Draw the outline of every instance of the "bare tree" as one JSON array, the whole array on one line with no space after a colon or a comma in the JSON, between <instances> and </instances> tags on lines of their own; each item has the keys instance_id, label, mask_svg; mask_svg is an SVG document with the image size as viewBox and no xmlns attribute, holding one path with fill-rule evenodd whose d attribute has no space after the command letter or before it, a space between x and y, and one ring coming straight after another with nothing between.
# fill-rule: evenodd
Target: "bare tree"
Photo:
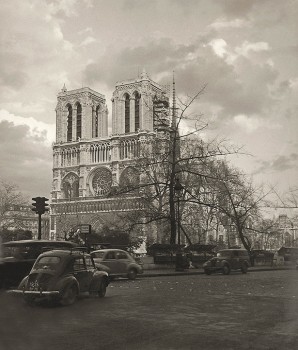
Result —
<instances>
[{"instance_id":1,"label":"bare tree","mask_svg":"<svg viewBox=\"0 0 298 350\"><path fill-rule=\"evenodd\" d=\"M249 234L251 230L254 221L262 216L260 208L271 191L265 192L262 186L256 188L253 184L252 181L242 174L237 170L227 166L226 162L221 162L218 168L218 173L215 173L215 184L217 189L218 199L214 205L222 215L223 221L225 220L233 224L236 229L237 234L243 245L248 251L252 251L252 241Z\"/></svg>"},{"instance_id":2,"label":"bare tree","mask_svg":"<svg viewBox=\"0 0 298 350\"><path fill-rule=\"evenodd\" d=\"M298 209L298 187L292 187L286 192L282 194L281 194L274 188L272 188L272 191L275 195L275 199L268 202L268 206L272 207L273 208L294 209Z\"/></svg>"},{"instance_id":3,"label":"bare tree","mask_svg":"<svg viewBox=\"0 0 298 350\"><path fill-rule=\"evenodd\" d=\"M190 242L186 228L188 223L183 214L187 212L191 215L190 205L201 205L206 204L205 214L209 215L207 222L212 222L216 213L214 204L202 200L201 194L204 180L214 177L210 168L217 158L222 157L239 152L239 148L229 147L225 141L216 139L205 142L199 138L198 134L208 126L202 120L200 115L187 115L187 111L193 103L204 91L204 86L198 93L184 101L179 100L179 109L173 104L172 120L166 124L162 119L163 127L157 130L156 137L151 140L142 151L136 165L139 169L141 180L139 184L130 184L130 188L120 188L116 195L121 196L138 192L141 204L140 211L132 213L130 218L133 225L154 222L163 226L163 232L168 232L168 239L171 244L176 243L177 224ZM194 123L192 131L186 132L179 132L182 120ZM181 197L177 197L175 186L178 179L183 186ZM178 219L177 211L178 201L180 204L181 214ZM196 197L195 193L200 193L200 198Z\"/></svg>"},{"instance_id":4,"label":"bare tree","mask_svg":"<svg viewBox=\"0 0 298 350\"><path fill-rule=\"evenodd\" d=\"M18 186L5 180L0 180L0 227L3 228L7 228L11 225L11 221L15 217L10 217L9 221L7 216L8 212L12 211L14 205L21 205L28 204L26 200L23 196L18 187Z\"/></svg>"},{"instance_id":5,"label":"bare tree","mask_svg":"<svg viewBox=\"0 0 298 350\"><path fill-rule=\"evenodd\" d=\"M262 218L262 217L254 220L253 225L247 228L247 230L250 234L250 237L252 242L252 246L254 249L258 249L262 248L266 250L267 249L275 249L280 246L280 241L282 236L282 232L278 225L278 221L274 219Z\"/></svg>"}]
</instances>

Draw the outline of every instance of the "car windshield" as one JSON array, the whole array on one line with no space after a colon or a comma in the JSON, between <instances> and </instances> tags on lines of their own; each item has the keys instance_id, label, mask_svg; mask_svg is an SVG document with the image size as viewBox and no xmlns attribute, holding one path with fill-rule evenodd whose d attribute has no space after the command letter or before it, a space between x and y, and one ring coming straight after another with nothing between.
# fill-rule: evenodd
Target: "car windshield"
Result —
<instances>
[{"instance_id":1,"label":"car windshield","mask_svg":"<svg viewBox=\"0 0 298 350\"><path fill-rule=\"evenodd\" d=\"M46 257L41 257L35 264L33 269L35 270L40 269L46 269L53 270L57 270L61 260L61 258L56 256L44 256Z\"/></svg>"},{"instance_id":2,"label":"car windshield","mask_svg":"<svg viewBox=\"0 0 298 350\"><path fill-rule=\"evenodd\" d=\"M217 257L231 257L231 252L227 251L221 251L217 253Z\"/></svg>"}]
</instances>

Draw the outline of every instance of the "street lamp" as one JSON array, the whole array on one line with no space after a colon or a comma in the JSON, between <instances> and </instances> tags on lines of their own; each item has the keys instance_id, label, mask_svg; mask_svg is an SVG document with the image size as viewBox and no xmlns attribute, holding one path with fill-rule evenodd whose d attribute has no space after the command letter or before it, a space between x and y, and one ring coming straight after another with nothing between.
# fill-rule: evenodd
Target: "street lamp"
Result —
<instances>
[{"instance_id":1,"label":"street lamp","mask_svg":"<svg viewBox=\"0 0 298 350\"><path fill-rule=\"evenodd\" d=\"M184 188L180 182L178 177L177 179L176 177L174 188L175 192L177 196L177 215L178 235L178 251L176 254L176 271L182 271L184 270L183 263L183 257L180 246L180 198L182 194Z\"/></svg>"}]
</instances>

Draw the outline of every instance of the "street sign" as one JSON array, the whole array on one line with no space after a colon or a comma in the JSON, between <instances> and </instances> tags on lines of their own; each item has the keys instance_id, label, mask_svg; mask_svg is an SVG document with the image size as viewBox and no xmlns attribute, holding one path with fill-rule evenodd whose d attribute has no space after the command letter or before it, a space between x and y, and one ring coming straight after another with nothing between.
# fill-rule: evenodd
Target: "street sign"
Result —
<instances>
[{"instance_id":1,"label":"street sign","mask_svg":"<svg viewBox=\"0 0 298 350\"><path fill-rule=\"evenodd\" d=\"M80 225L80 229L81 233L86 234L90 234L91 232L91 225L89 224L82 224L84 225Z\"/></svg>"}]
</instances>

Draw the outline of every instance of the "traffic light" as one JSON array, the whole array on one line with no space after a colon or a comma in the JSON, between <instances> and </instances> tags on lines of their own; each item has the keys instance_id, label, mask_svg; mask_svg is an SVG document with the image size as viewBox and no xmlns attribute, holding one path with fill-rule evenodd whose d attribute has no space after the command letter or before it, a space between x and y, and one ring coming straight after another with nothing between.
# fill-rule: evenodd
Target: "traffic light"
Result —
<instances>
[{"instance_id":1,"label":"traffic light","mask_svg":"<svg viewBox=\"0 0 298 350\"><path fill-rule=\"evenodd\" d=\"M32 207L33 205L32 211L36 212L38 214L43 214L47 211L49 211L48 205L49 204L45 202L49 200L48 199L44 197L36 197L31 199L33 200Z\"/></svg>"}]
</instances>

